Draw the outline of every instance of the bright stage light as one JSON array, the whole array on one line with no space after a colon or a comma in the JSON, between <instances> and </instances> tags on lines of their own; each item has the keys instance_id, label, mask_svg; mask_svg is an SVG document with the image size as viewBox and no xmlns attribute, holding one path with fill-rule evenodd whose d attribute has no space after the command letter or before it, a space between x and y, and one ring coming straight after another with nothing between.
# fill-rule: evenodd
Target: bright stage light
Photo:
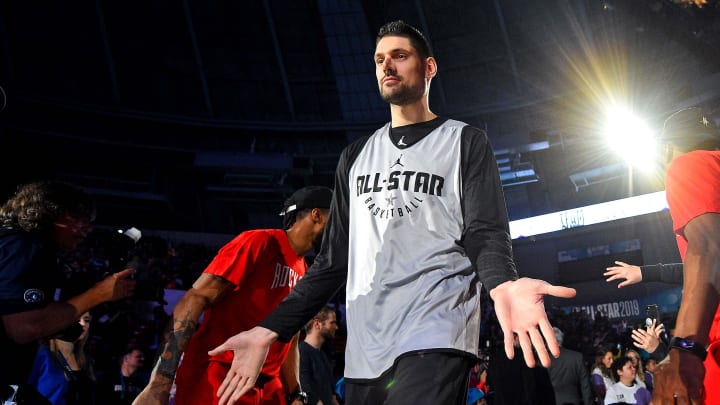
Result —
<instances>
[{"instance_id":1,"label":"bright stage light","mask_svg":"<svg viewBox=\"0 0 720 405\"><path fill-rule=\"evenodd\" d=\"M615 107L608 110L607 117L607 121L604 133L610 148L625 160L628 164L633 166L642 170L651 170L654 166L657 155L657 145L653 132L644 120L634 114L626 109Z\"/></svg>"}]
</instances>

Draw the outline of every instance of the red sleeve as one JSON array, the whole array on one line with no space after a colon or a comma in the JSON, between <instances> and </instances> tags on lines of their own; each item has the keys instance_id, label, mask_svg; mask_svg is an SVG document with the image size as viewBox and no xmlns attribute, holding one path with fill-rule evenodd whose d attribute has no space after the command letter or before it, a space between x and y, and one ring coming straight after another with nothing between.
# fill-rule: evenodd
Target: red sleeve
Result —
<instances>
[{"instance_id":1,"label":"red sleeve","mask_svg":"<svg viewBox=\"0 0 720 405\"><path fill-rule=\"evenodd\" d=\"M674 159L668 168L665 181L667 201L673 222L673 228L677 236L678 247L683 260L686 248L686 241L684 237L684 228L690 220L700 215L711 212L720 212L720 152L699 150L684 154Z\"/></svg>"},{"instance_id":2,"label":"red sleeve","mask_svg":"<svg viewBox=\"0 0 720 405\"><path fill-rule=\"evenodd\" d=\"M237 286L241 284L243 279L247 275L254 269L258 268L257 264L264 258L275 257L271 250L278 251L277 243L271 243L271 239L270 234L257 229L256 231L247 231L242 233L222 247L204 272L210 274L218 276ZM275 249L271 249L274 245Z\"/></svg>"}]
</instances>

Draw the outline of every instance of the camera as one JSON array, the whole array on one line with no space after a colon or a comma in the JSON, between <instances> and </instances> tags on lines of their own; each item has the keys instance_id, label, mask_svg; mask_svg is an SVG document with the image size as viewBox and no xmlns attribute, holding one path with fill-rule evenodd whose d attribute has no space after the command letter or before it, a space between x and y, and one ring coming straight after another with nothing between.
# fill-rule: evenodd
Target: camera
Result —
<instances>
[{"instance_id":1,"label":"camera","mask_svg":"<svg viewBox=\"0 0 720 405\"><path fill-rule=\"evenodd\" d=\"M164 285L161 273L143 264L140 259L143 255L137 251L137 244L142 236L142 232L134 226L125 230L118 230L111 239L107 247L107 274L112 274L123 270L127 268L131 268L135 270L133 277L136 281L134 294L132 298L139 300L154 301L162 304L166 304L164 297ZM167 246L164 246L164 253L167 253ZM159 247L152 250L159 250Z\"/></svg>"},{"instance_id":2,"label":"camera","mask_svg":"<svg viewBox=\"0 0 720 405\"><path fill-rule=\"evenodd\" d=\"M141 231L134 227L124 230L119 230L111 237L107 247L106 257L109 274L118 272L127 268L134 268L137 272L137 263L131 262L133 255L133 250L135 246L140 239L142 235Z\"/></svg>"}]
</instances>

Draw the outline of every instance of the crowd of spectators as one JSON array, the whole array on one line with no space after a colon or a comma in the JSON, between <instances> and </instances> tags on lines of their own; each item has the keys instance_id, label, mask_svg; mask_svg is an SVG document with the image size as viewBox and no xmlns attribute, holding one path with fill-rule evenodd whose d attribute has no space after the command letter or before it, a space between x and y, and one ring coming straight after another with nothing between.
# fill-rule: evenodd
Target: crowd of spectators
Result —
<instances>
[{"instance_id":1,"label":"crowd of spectators","mask_svg":"<svg viewBox=\"0 0 720 405\"><path fill-rule=\"evenodd\" d=\"M152 236L142 236L136 243L128 242L129 238L119 231L99 228L94 229L76 251L61 257L60 262L64 272L63 294L70 294L74 291L81 291L108 275L129 266L135 269L137 282L134 296L125 300L104 304L92 309L93 321L86 347L87 352L93 363L96 376L116 371L130 348L138 348L148 357L143 366L148 372L156 353L157 347L167 325L172 308L166 300L166 290L185 290L212 259L217 250L216 246L188 243L173 243L162 237Z\"/></svg>"},{"instance_id":2,"label":"crowd of spectators","mask_svg":"<svg viewBox=\"0 0 720 405\"><path fill-rule=\"evenodd\" d=\"M652 388L652 371L657 362L650 354L635 345L632 335L635 326L640 329L641 325L635 325L625 319L611 319L598 312L592 318L588 312L581 310L569 311L565 308L547 307L548 317L553 326L565 333L563 347L582 353L583 362L588 374L593 370L606 354L610 356L610 364L625 358L641 357L637 366L638 376L651 391ZM529 398L548 397L545 373L531 373L518 371L524 380L531 376L532 384L512 384L514 399L509 401L496 395L494 391L503 385L492 381L493 372L488 371L489 379L474 385L472 376L469 388L472 394L474 388L482 387L484 404L492 404L497 405L515 403L519 403L517 398L527 397ZM481 338L485 342L480 357L479 366L484 370L493 368L498 359L492 357L505 355L502 349L503 341L492 307L492 302L483 303L485 310ZM604 405L604 390L597 390L593 387L593 405ZM672 313L664 317L665 325L671 331L674 317ZM612 366L607 366L607 377L614 382L612 374ZM645 364L649 364L650 371L642 370ZM529 387L534 387L532 392L525 392ZM517 368L527 368L523 363ZM526 403L537 403L536 399ZM483 299L488 300L487 295Z\"/></svg>"},{"instance_id":3,"label":"crowd of spectators","mask_svg":"<svg viewBox=\"0 0 720 405\"><path fill-rule=\"evenodd\" d=\"M129 249L117 240L124 241L115 230L96 228L75 253L62 258L68 288L82 289L109 273L123 268L129 263L137 270L136 277L138 281L135 297L119 302L102 305L92 311L94 320L86 348L98 374L116 369L128 347L141 347L148 357L143 366L148 373L172 309L165 300L166 290L186 290L201 273L217 252L218 247L200 243L174 242L158 236L144 236ZM587 370L592 369L597 352L610 350L616 358L633 346L632 329L625 320L611 320L599 313L593 318L585 311L567 311L563 308L548 307L547 312L552 324L565 332L564 346L582 353ZM491 353L502 353L494 349L502 346L502 335L489 298L484 294L485 306L481 334L483 351L480 355L484 369L492 365ZM340 330L330 346L325 349L332 360L336 381L342 377L345 327L341 302L337 302ZM488 403L492 403L492 385L485 386ZM648 354L639 350L644 361Z\"/></svg>"}]
</instances>

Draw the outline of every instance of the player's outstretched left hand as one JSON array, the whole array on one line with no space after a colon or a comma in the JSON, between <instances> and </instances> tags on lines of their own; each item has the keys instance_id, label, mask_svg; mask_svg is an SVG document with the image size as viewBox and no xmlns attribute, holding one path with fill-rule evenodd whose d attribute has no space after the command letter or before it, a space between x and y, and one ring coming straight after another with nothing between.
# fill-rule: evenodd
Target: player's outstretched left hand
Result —
<instances>
[{"instance_id":1,"label":"player's outstretched left hand","mask_svg":"<svg viewBox=\"0 0 720 405\"><path fill-rule=\"evenodd\" d=\"M576 289L560 286L556 286L539 279L525 278L504 282L489 292L494 302L495 312L504 335L504 343L506 355L511 359L514 357L513 334L517 334L524 356L525 361L530 368L535 366L534 348L543 366L547 367L551 364L551 359L548 353L548 348L555 357L559 356L560 350L551 325L547 317L544 306L544 296L549 295L562 298L573 298L576 294Z\"/></svg>"}]
</instances>

